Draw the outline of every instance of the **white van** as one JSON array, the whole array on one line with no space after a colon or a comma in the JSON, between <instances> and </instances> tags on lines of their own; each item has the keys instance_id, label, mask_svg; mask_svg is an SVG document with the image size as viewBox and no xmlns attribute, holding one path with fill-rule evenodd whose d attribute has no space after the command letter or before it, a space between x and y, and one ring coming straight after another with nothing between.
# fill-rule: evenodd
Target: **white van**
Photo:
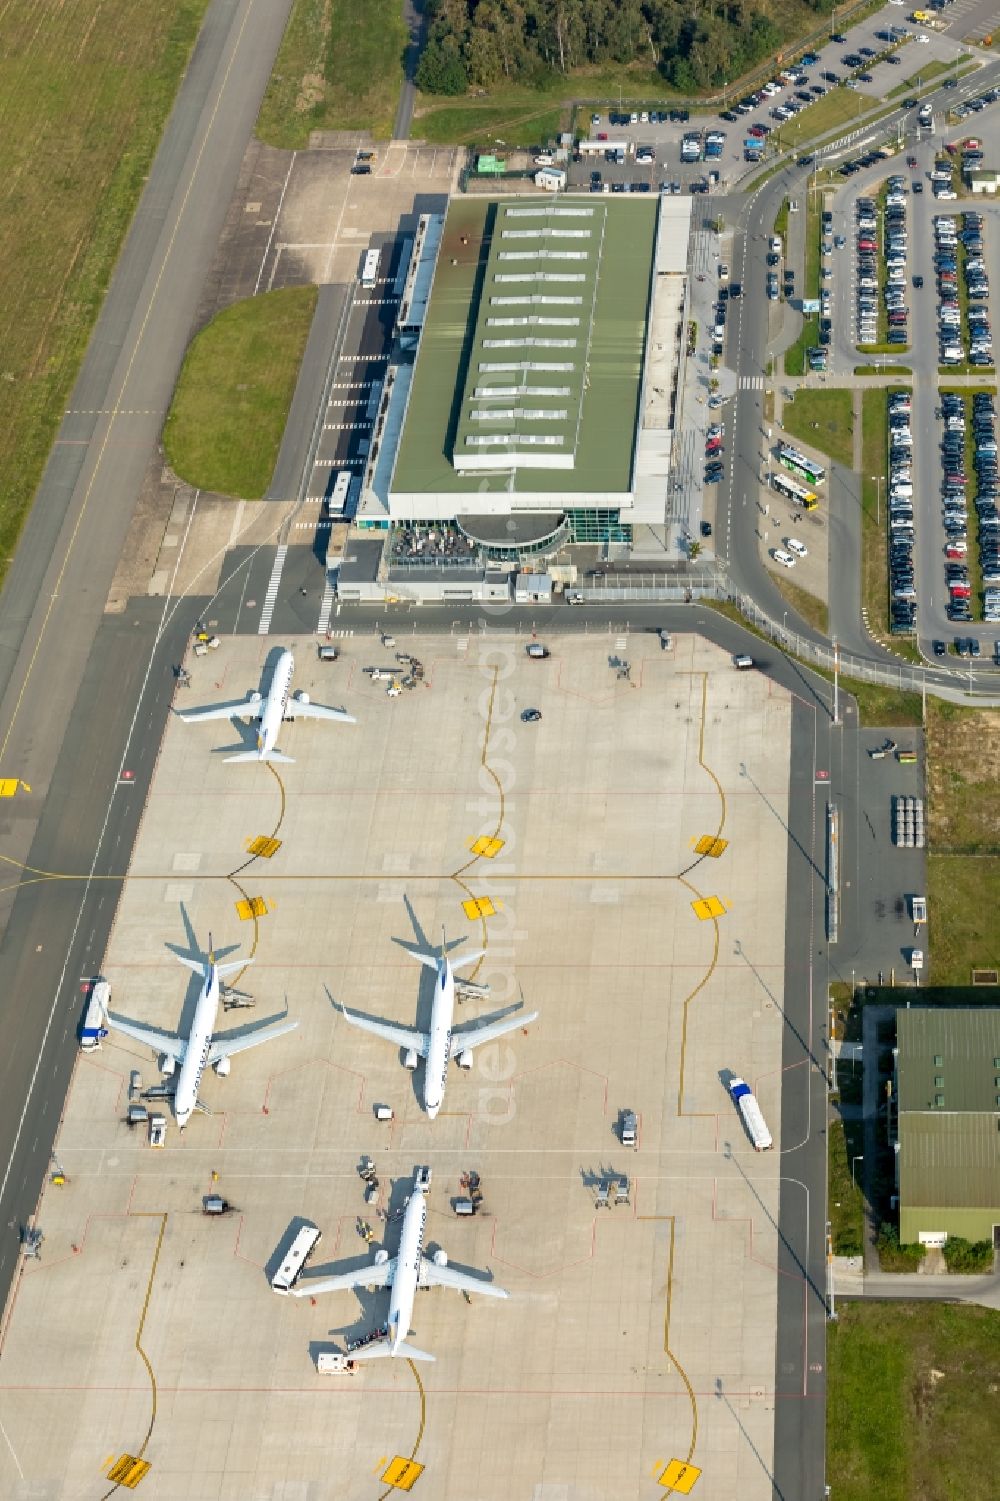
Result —
<instances>
[{"instance_id":1,"label":"white van","mask_svg":"<svg viewBox=\"0 0 1000 1501\"><path fill-rule=\"evenodd\" d=\"M104 980L98 980L92 985L86 1011L79 1032L79 1045L81 1050L88 1051L99 1048L103 1039L109 1034L106 1022L111 992L110 984Z\"/></svg>"}]
</instances>

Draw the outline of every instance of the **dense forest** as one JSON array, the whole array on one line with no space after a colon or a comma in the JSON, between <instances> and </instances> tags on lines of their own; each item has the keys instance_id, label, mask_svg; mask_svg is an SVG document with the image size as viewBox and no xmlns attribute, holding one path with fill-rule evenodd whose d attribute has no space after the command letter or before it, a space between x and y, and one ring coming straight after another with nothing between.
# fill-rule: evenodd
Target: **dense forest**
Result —
<instances>
[{"instance_id":1,"label":"dense forest","mask_svg":"<svg viewBox=\"0 0 1000 1501\"><path fill-rule=\"evenodd\" d=\"M588 64L620 65L639 62L656 67L666 83L683 92L698 92L735 79L763 59L776 53L785 38L772 0L427 0L430 19L429 37L416 74L419 87L429 93L461 94L471 87L490 89L504 82L529 84L555 72L565 73ZM833 0L803 0L802 10L830 14Z\"/></svg>"}]
</instances>

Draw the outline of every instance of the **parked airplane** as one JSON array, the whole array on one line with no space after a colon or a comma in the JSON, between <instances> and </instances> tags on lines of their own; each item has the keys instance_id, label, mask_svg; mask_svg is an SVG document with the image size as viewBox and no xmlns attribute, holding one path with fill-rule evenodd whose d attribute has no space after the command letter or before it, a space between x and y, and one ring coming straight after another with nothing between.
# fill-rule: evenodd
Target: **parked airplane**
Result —
<instances>
[{"instance_id":1,"label":"parked airplane","mask_svg":"<svg viewBox=\"0 0 1000 1501\"><path fill-rule=\"evenodd\" d=\"M356 723L355 719L344 711L312 703L305 691L289 696L294 670L294 660L291 651L282 650L277 660L266 696L254 689L244 700L180 712L180 717L188 723L227 718L247 717L259 723L256 750L238 753L225 758L227 762L268 761L291 763L295 759L280 752L275 745L282 722L304 717L346 723Z\"/></svg>"},{"instance_id":2,"label":"parked airplane","mask_svg":"<svg viewBox=\"0 0 1000 1501\"><path fill-rule=\"evenodd\" d=\"M406 950L437 973L429 1029L425 1032L351 1014L344 1005L340 1008L349 1023L384 1039L403 1049L405 1067L415 1069L420 1058L424 1059L423 1105L430 1119L435 1117L443 1101L449 1059L454 1058L459 1067L471 1069L474 1049L527 1025L537 1018L538 1012L521 1013L490 1023L471 1025L461 1030L452 1029L455 998L455 978L443 932L441 950L436 954L417 949ZM481 957L484 950L457 956L456 964L461 967Z\"/></svg>"},{"instance_id":3,"label":"parked airplane","mask_svg":"<svg viewBox=\"0 0 1000 1501\"><path fill-rule=\"evenodd\" d=\"M182 1132L195 1109L206 1110L197 1097L204 1069L210 1064L221 1078L229 1074L231 1056L280 1036L296 1028L298 1021L287 1021L259 1027L228 1036L214 1035L222 978L229 973L243 969L252 959L218 964L210 936L210 950L206 961L175 954L180 962L204 977L205 982L197 1001L189 1035L186 1039L107 1013L108 1025L161 1054L160 1070L170 1078L180 1065L172 1093L175 1117Z\"/></svg>"},{"instance_id":4,"label":"parked airplane","mask_svg":"<svg viewBox=\"0 0 1000 1501\"><path fill-rule=\"evenodd\" d=\"M302 1297L359 1287L392 1287L385 1337L351 1353L351 1360L367 1360L399 1356L413 1360L434 1361L434 1356L407 1343L417 1287L443 1286L467 1294L481 1294L506 1300L510 1293L493 1283L448 1267L446 1254L439 1249L430 1259L422 1251L427 1215L426 1195L430 1185L430 1169L417 1169L411 1195L405 1207L397 1255L391 1259L383 1248L376 1252L375 1261L352 1272L326 1277L304 1279L290 1290L294 1296Z\"/></svg>"}]
</instances>

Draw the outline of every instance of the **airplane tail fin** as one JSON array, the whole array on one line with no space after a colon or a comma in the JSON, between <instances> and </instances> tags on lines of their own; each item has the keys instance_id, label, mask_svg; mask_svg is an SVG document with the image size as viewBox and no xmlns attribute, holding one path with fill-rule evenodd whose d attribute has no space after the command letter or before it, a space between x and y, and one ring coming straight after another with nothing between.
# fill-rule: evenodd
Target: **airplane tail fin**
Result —
<instances>
[{"instance_id":1,"label":"airplane tail fin","mask_svg":"<svg viewBox=\"0 0 1000 1501\"><path fill-rule=\"evenodd\" d=\"M399 1357L432 1363L437 1357L405 1342L401 1343L394 1350L389 1340L383 1340L358 1350L349 1352L348 1358L354 1361L364 1361L390 1357L394 1354Z\"/></svg>"}]
</instances>

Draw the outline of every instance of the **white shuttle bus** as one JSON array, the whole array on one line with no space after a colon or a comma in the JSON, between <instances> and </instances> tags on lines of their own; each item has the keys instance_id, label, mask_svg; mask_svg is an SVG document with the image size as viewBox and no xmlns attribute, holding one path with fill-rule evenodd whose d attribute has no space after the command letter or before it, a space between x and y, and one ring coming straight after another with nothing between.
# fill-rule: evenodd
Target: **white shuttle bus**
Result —
<instances>
[{"instance_id":1,"label":"white shuttle bus","mask_svg":"<svg viewBox=\"0 0 1000 1501\"><path fill-rule=\"evenodd\" d=\"M362 288L367 289L375 288L377 281L380 257L380 251L376 249L371 249L366 252L360 280Z\"/></svg>"},{"instance_id":2,"label":"white shuttle bus","mask_svg":"<svg viewBox=\"0 0 1000 1501\"><path fill-rule=\"evenodd\" d=\"M300 1228L280 1265L271 1280L272 1289L279 1294L287 1295L300 1276L309 1257L322 1237L318 1228L312 1225L305 1225Z\"/></svg>"}]
</instances>

